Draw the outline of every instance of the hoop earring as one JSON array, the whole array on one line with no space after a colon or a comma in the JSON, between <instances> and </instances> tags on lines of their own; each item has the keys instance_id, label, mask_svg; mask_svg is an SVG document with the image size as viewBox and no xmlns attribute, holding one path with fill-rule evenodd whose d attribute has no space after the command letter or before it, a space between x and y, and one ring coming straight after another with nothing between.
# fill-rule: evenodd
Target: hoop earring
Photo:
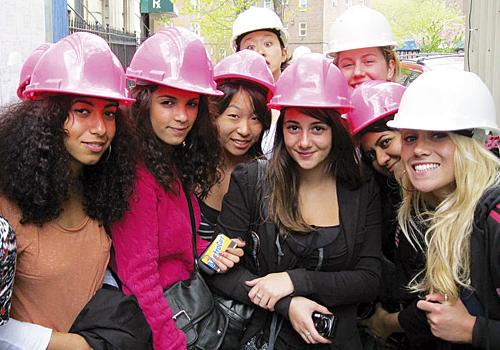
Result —
<instances>
[{"instance_id":1,"label":"hoop earring","mask_svg":"<svg viewBox=\"0 0 500 350\"><path fill-rule=\"evenodd\" d=\"M103 162L107 162L109 160L112 150L112 145L110 144L107 151L108 151L106 156L104 160L103 161Z\"/></svg>"}]
</instances>

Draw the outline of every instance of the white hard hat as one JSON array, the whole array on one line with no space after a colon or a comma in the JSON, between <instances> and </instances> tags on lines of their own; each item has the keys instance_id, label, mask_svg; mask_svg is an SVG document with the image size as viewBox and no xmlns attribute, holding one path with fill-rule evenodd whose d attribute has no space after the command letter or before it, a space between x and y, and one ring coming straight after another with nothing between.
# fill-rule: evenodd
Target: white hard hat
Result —
<instances>
[{"instance_id":1,"label":"white hard hat","mask_svg":"<svg viewBox=\"0 0 500 350\"><path fill-rule=\"evenodd\" d=\"M328 40L329 44L327 55L330 56L338 52L355 49L372 47L395 46L397 45L390 26L385 17L379 12L363 5L357 5L349 8L337 18L335 20L330 27Z\"/></svg>"},{"instance_id":2,"label":"white hard hat","mask_svg":"<svg viewBox=\"0 0 500 350\"><path fill-rule=\"evenodd\" d=\"M311 53L312 52L310 48L301 45L301 46L296 47L293 51L292 57L292 61L294 61L300 57L305 54Z\"/></svg>"},{"instance_id":3,"label":"white hard hat","mask_svg":"<svg viewBox=\"0 0 500 350\"><path fill-rule=\"evenodd\" d=\"M424 72L408 87L401 100L398 112L393 120L386 123L390 128L438 131L449 131L471 129L480 129L494 131L500 131L496 123L495 107L493 97L487 87L476 74L470 72L450 70L441 70Z\"/></svg>"},{"instance_id":4,"label":"white hard hat","mask_svg":"<svg viewBox=\"0 0 500 350\"><path fill-rule=\"evenodd\" d=\"M233 27L231 41L231 45L234 51L237 51L237 39L244 34L260 30L273 29L277 31L284 46L286 47L288 43L288 34L285 29L281 20L275 12L267 8L263 8L252 6L247 10L239 14L233 24Z\"/></svg>"}]
</instances>

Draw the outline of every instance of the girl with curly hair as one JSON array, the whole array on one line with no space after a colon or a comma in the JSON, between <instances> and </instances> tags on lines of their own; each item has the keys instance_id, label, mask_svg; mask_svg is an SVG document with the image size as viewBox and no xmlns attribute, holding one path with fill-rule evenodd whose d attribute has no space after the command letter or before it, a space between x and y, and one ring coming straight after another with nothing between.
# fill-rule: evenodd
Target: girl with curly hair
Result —
<instances>
[{"instance_id":1,"label":"girl with curly hair","mask_svg":"<svg viewBox=\"0 0 500 350\"><path fill-rule=\"evenodd\" d=\"M440 340L441 348L454 349L499 349L500 342L500 160L483 146L484 130L499 132L497 124L493 97L479 77L470 72L436 71L423 73L409 87L402 98L399 111L394 120L388 122L388 126L400 129L402 137L401 161L405 170L402 178L403 200L399 213L399 222L403 232L415 249L424 252L426 259L425 267L409 284L410 289L421 294L422 299L399 313L399 323L410 338L435 337Z\"/></svg>"},{"instance_id":2,"label":"girl with curly hair","mask_svg":"<svg viewBox=\"0 0 500 350\"><path fill-rule=\"evenodd\" d=\"M12 302L12 320L0 328L0 339L8 344L16 336L23 341L21 348L40 349L89 349L87 342L79 335L66 333L82 309L102 285L110 257L111 240L104 228L122 216L129 206L127 201L134 178L134 163L130 156L131 134L118 106L133 102L128 96L123 68L105 41L96 35L85 33L76 33L63 39L46 50L34 68L30 80L23 93L28 99L8 107L0 114L0 214L8 220L16 233L17 245L17 265Z\"/></svg>"},{"instance_id":3,"label":"girl with curly hair","mask_svg":"<svg viewBox=\"0 0 500 350\"><path fill-rule=\"evenodd\" d=\"M136 100L130 112L140 138L134 195L130 199L130 209L122 219L112 225L113 240L116 256L117 271L126 294L134 294L152 330L154 349L186 349L186 338L183 332L176 327L172 312L162 292L175 283L191 276L193 267L192 232L187 200L192 201L197 226L199 225L200 211L194 193L199 193L202 199L219 179L220 145L217 130L208 113L208 95L223 95L216 88L213 79L212 65L200 38L183 28L171 27L160 31L148 39L138 48L127 71L127 77L137 82L132 92ZM229 255L216 261L223 272L237 261L242 249L233 249ZM206 241L198 239L196 246L199 254L209 245Z\"/></svg>"},{"instance_id":4,"label":"girl with curly hair","mask_svg":"<svg viewBox=\"0 0 500 350\"><path fill-rule=\"evenodd\" d=\"M210 112L215 121L223 148L223 160L219 168L222 179L211 188L206 198L200 201L201 221L198 232L205 240L211 240L214 233L217 220L221 207L223 197L227 191L231 174L237 164L250 161L263 156L261 145L262 135L269 129L271 121L271 112L267 106L274 90L274 83L272 74L263 57L254 51L248 50L242 50L220 61L214 68L214 78L217 83L217 88L224 92L224 96L213 96L209 98Z\"/></svg>"}]
</instances>

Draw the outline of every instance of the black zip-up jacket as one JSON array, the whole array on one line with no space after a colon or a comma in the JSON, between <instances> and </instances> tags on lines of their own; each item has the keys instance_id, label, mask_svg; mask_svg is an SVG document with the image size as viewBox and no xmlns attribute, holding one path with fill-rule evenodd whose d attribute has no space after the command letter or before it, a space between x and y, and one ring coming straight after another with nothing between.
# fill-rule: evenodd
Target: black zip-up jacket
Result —
<instances>
[{"instance_id":1,"label":"black zip-up jacket","mask_svg":"<svg viewBox=\"0 0 500 350\"><path fill-rule=\"evenodd\" d=\"M473 228L470 245L471 255L471 284L474 290L474 295L479 302L482 309L477 315L473 331L472 345L460 344L454 344L440 340L439 349L500 349L500 186L486 192L481 199L475 211ZM432 337L424 312L418 309L415 303L399 313L399 322L409 337L414 337L415 341L427 337ZM462 297L466 308L469 303Z\"/></svg>"},{"instance_id":2,"label":"black zip-up jacket","mask_svg":"<svg viewBox=\"0 0 500 350\"><path fill-rule=\"evenodd\" d=\"M314 271L295 267L296 258L286 244L282 245L282 255L278 263L279 250L276 243L277 227L273 222L267 221L256 226L260 241L260 248L257 254L258 269L252 257L252 243L245 246L245 255L240 263L225 274L217 274L209 279L209 283L221 293L247 304L251 304L248 295L249 288L243 282L274 272L288 271L294 286L294 295L307 297L329 308L338 318L337 331L332 345L317 345L309 347L293 329L288 320L288 312L291 296L283 298L276 304L275 311L285 319L274 349L348 349L353 350L362 349L356 325L356 307L359 302L370 301L376 297L380 281L381 267L380 261L381 253L380 241L381 215L378 187L372 178L353 191L340 181L337 181L337 191L340 215L340 234L344 235L346 244L346 262L340 271ZM239 165L233 172L228 192L224 199L221 213L218 220L218 230L231 237L242 237L248 244L252 241L249 230L253 209L257 205L255 182L257 163ZM243 342L250 338L262 329L267 332L272 313L258 308L247 330Z\"/></svg>"}]
</instances>

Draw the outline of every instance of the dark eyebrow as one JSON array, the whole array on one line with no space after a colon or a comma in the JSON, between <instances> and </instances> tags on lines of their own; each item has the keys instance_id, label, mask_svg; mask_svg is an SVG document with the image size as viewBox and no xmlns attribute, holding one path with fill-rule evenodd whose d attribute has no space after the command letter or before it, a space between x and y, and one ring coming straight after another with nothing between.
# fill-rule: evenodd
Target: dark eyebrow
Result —
<instances>
[{"instance_id":1,"label":"dark eyebrow","mask_svg":"<svg viewBox=\"0 0 500 350\"><path fill-rule=\"evenodd\" d=\"M178 99L174 96L166 94L162 94L164 95L158 95L158 97L163 98L169 98L177 100Z\"/></svg>"},{"instance_id":2,"label":"dark eyebrow","mask_svg":"<svg viewBox=\"0 0 500 350\"><path fill-rule=\"evenodd\" d=\"M80 103L88 105L94 107L94 104L86 100L80 99L76 99L72 101L72 105L77 104L75 103ZM113 100L102 99L109 102L109 103L104 106L105 108L112 107L118 107L118 102Z\"/></svg>"},{"instance_id":3,"label":"dark eyebrow","mask_svg":"<svg viewBox=\"0 0 500 350\"><path fill-rule=\"evenodd\" d=\"M177 101L179 99L176 96L165 94L161 95L159 95L156 97L163 98L169 98ZM196 97L194 97L188 100L189 101L198 100L201 98L198 96Z\"/></svg>"},{"instance_id":4,"label":"dark eyebrow","mask_svg":"<svg viewBox=\"0 0 500 350\"><path fill-rule=\"evenodd\" d=\"M328 124L324 122L320 121L316 122L311 123L311 125L327 125L328 127Z\"/></svg>"},{"instance_id":5,"label":"dark eyebrow","mask_svg":"<svg viewBox=\"0 0 500 350\"><path fill-rule=\"evenodd\" d=\"M380 140L384 137L388 135L384 134L380 136L377 140L375 144L378 145L380 145Z\"/></svg>"}]
</instances>

